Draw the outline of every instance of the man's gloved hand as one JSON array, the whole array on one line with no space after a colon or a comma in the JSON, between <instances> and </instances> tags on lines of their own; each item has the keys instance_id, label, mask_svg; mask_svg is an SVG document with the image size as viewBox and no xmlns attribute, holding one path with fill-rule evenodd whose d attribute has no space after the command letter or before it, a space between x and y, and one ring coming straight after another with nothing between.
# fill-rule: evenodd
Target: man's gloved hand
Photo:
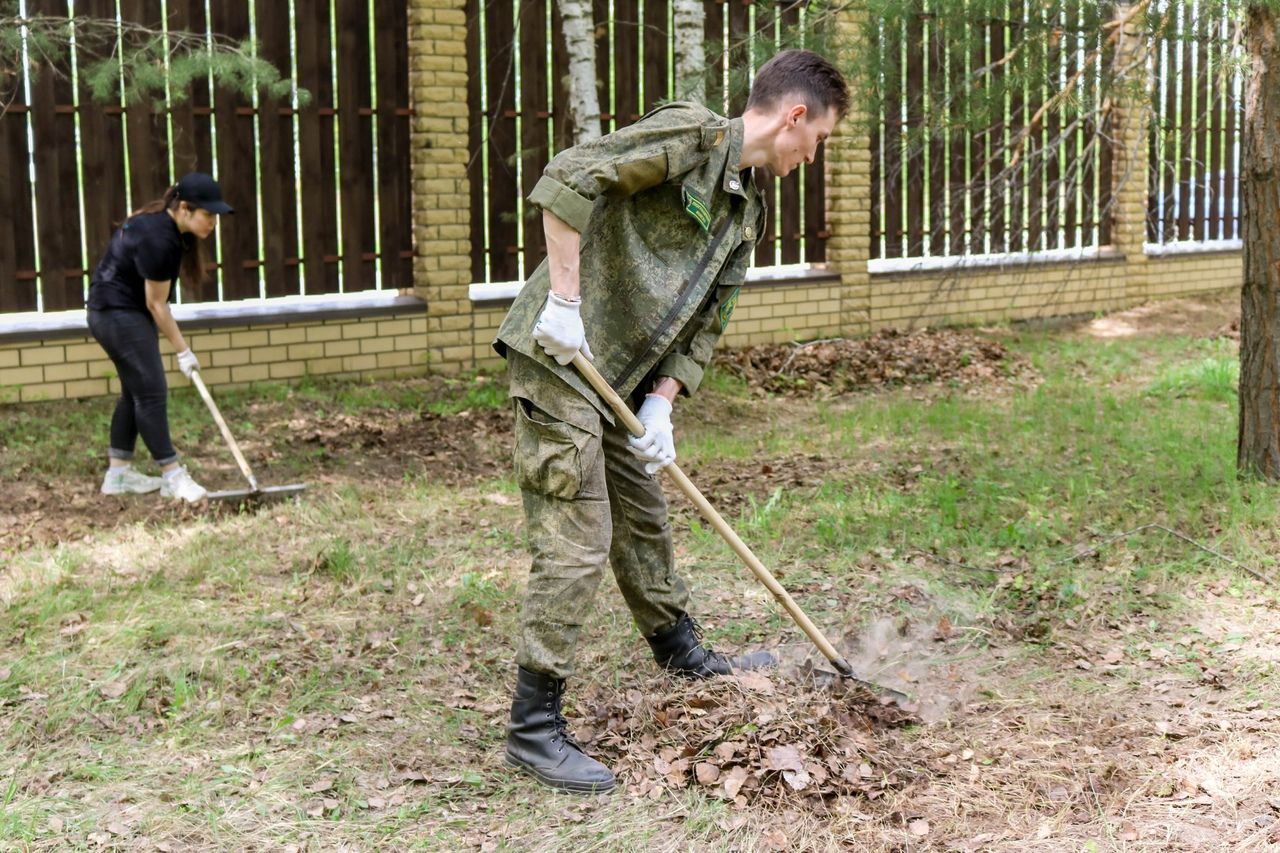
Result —
<instances>
[{"instance_id":1,"label":"man's gloved hand","mask_svg":"<svg viewBox=\"0 0 1280 853\"><path fill-rule=\"evenodd\" d=\"M569 364L579 349L589 361L593 356L585 338L585 333L580 314L581 301L570 301L549 291L546 304L533 331L534 340L553 358L561 365Z\"/></svg>"},{"instance_id":2,"label":"man's gloved hand","mask_svg":"<svg viewBox=\"0 0 1280 853\"><path fill-rule=\"evenodd\" d=\"M664 397L657 394L648 394L636 415L645 429L644 436L629 436L628 440L631 452L646 462L645 471L652 475L675 460L676 456L671 418L672 404Z\"/></svg>"},{"instance_id":3,"label":"man's gloved hand","mask_svg":"<svg viewBox=\"0 0 1280 853\"><path fill-rule=\"evenodd\" d=\"M179 368L185 377L190 378L193 371L199 369L199 364L197 358L189 348L177 354L177 361Z\"/></svg>"}]
</instances>

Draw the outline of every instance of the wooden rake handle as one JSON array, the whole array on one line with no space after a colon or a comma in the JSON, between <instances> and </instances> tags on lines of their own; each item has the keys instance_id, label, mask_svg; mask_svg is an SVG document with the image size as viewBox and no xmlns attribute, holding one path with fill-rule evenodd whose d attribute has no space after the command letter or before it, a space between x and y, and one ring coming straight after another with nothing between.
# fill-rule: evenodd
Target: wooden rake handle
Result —
<instances>
[{"instance_id":1,"label":"wooden rake handle","mask_svg":"<svg viewBox=\"0 0 1280 853\"><path fill-rule=\"evenodd\" d=\"M206 386L201 377L197 367L190 375L190 380L194 384L220 430L222 435L237 463L242 473L251 487L251 491L255 493L260 491L257 481Z\"/></svg>"},{"instance_id":2,"label":"wooden rake handle","mask_svg":"<svg viewBox=\"0 0 1280 853\"><path fill-rule=\"evenodd\" d=\"M662 468L758 579L770 592L814 644L842 675L852 675L852 668L763 564L676 464L672 463ZM574 355L572 363L599 395L604 399L633 435L642 436L645 431L644 426L616 392L603 378L590 362L580 352Z\"/></svg>"}]
</instances>

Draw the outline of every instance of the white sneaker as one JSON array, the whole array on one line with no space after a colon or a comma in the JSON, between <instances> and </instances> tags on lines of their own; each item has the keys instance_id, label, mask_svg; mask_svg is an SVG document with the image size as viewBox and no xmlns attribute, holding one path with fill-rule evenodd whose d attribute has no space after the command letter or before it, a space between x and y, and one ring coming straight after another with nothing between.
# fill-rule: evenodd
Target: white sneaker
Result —
<instances>
[{"instance_id":1,"label":"white sneaker","mask_svg":"<svg viewBox=\"0 0 1280 853\"><path fill-rule=\"evenodd\" d=\"M142 494L153 492L162 487L162 478L147 476L137 471L130 466L116 466L109 468L104 478L100 492L105 495Z\"/></svg>"},{"instance_id":2,"label":"white sneaker","mask_svg":"<svg viewBox=\"0 0 1280 853\"><path fill-rule=\"evenodd\" d=\"M160 491L162 497L180 499L190 503L196 503L206 498L207 490L192 479L186 468L181 466L164 475Z\"/></svg>"}]
</instances>

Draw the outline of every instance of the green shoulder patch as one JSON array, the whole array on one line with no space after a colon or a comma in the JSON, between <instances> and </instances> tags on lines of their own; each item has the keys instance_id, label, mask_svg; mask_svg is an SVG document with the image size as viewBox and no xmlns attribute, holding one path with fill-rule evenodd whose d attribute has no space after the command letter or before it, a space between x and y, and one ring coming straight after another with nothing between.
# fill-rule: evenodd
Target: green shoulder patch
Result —
<instances>
[{"instance_id":1,"label":"green shoulder patch","mask_svg":"<svg viewBox=\"0 0 1280 853\"><path fill-rule=\"evenodd\" d=\"M735 287L728 297L722 303L719 310L719 320L721 331L727 328L731 316L736 306L740 292L740 287Z\"/></svg>"},{"instance_id":2,"label":"green shoulder patch","mask_svg":"<svg viewBox=\"0 0 1280 853\"><path fill-rule=\"evenodd\" d=\"M711 220L711 212L705 200L687 187L683 187L683 198L686 212L697 221L704 232L709 231Z\"/></svg>"}]
</instances>

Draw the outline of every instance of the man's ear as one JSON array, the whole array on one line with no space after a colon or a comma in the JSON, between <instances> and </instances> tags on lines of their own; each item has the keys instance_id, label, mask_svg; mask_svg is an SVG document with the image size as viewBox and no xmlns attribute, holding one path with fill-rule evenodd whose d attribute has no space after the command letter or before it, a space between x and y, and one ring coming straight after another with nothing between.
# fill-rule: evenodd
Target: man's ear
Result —
<instances>
[{"instance_id":1,"label":"man's ear","mask_svg":"<svg viewBox=\"0 0 1280 853\"><path fill-rule=\"evenodd\" d=\"M807 113L807 106L801 102L790 107L786 113L786 125L788 128L795 127L798 123Z\"/></svg>"}]
</instances>

